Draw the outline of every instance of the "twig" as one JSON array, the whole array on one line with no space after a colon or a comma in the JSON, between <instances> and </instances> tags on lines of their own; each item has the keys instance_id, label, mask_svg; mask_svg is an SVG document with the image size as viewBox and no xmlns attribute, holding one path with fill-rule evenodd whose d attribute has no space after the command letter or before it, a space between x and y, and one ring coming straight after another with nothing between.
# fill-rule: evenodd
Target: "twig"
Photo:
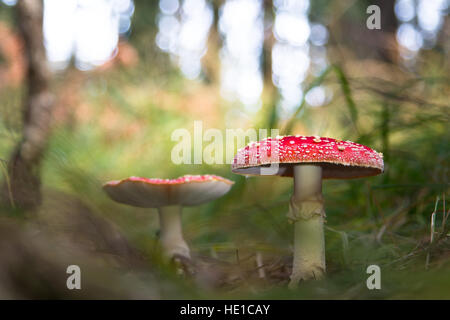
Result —
<instances>
[{"instance_id":1,"label":"twig","mask_svg":"<svg viewBox=\"0 0 450 320\"><path fill-rule=\"evenodd\" d=\"M446 219L447 221L448 216L447 212L446 214L445 199L445 193L444 191L442 195L443 199L443 208L442 225L442 233L445 233Z\"/></svg>"},{"instance_id":2,"label":"twig","mask_svg":"<svg viewBox=\"0 0 450 320\"><path fill-rule=\"evenodd\" d=\"M439 201L439 196L437 196L436 199L434 211L431 216L431 228L430 233L431 231L430 238L430 244L433 244L434 240L435 228L435 219L438 205ZM426 258L426 269L428 269L430 261L430 251L428 251Z\"/></svg>"},{"instance_id":3,"label":"twig","mask_svg":"<svg viewBox=\"0 0 450 320\"><path fill-rule=\"evenodd\" d=\"M258 271L259 278L263 278L264 279L266 277L264 267L263 261L262 254L259 250L256 254L256 263Z\"/></svg>"},{"instance_id":4,"label":"twig","mask_svg":"<svg viewBox=\"0 0 450 320\"><path fill-rule=\"evenodd\" d=\"M14 210L15 209L15 205L10 181L9 176L7 169L7 164L6 166L7 161L3 159L0 159L0 160L2 171L5 177L6 185L7 183L8 194L10 201L11 206Z\"/></svg>"},{"instance_id":5,"label":"twig","mask_svg":"<svg viewBox=\"0 0 450 320\"><path fill-rule=\"evenodd\" d=\"M348 264L348 253L349 245L348 236L346 232L337 230L332 228L328 226L325 226L325 229L336 233L341 237L342 248L344 263L347 264Z\"/></svg>"},{"instance_id":6,"label":"twig","mask_svg":"<svg viewBox=\"0 0 450 320\"><path fill-rule=\"evenodd\" d=\"M213 246L211 247L210 248L210 254L212 258L217 259L218 257L217 251L216 250L214 246Z\"/></svg>"}]
</instances>

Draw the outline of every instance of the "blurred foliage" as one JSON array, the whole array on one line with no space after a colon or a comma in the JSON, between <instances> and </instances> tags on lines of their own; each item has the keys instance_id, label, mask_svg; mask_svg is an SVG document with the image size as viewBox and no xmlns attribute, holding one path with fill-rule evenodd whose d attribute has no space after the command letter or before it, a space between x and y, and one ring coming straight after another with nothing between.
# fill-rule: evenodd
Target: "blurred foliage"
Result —
<instances>
[{"instance_id":1,"label":"blurred foliage","mask_svg":"<svg viewBox=\"0 0 450 320\"><path fill-rule=\"evenodd\" d=\"M59 111L55 113L55 126L43 167L44 190L47 200L38 214L25 221L17 218L18 212L3 207L3 225L27 230L47 226L54 231L28 260L39 261L39 252L45 253L45 261L51 258L45 248L53 248L56 260L65 247L56 240L74 235L68 240L83 261L98 261L98 251L113 259L102 257L102 263L91 264L93 273L108 270L101 279L89 279L96 291L99 280L112 284L89 297L188 298L362 299L450 298L450 254L449 221L444 225L443 215L448 213L450 141L448 97L450 93L449 60L444 51L430 50L420 53L413 70L378 61L353 59L350 48L346 48L349 56L331 66L320 75L310 77L305 86L310 89L321 84L333 91L333 98L324 106L312 109L304 100L290 119L278 119L275 108L262 110L263 117L242 113L242 107L222 100L218 83L186 80L154 44L157 1L136 1L136 11L129 40L139 54L139 63L132 68L118 65L88 73L71 69L55 76L54 86L59 94ZM192 130L194 120L203 120L205 128L232 128L273 127L295 134L315 134L356 141L385 153L386 174L376 177L349 181L331 180L324 183L327 216L326 245L328 275L325 280L305 284L295 291L287 290L293 232L285 217L292 188L291 179L272 177L245 178L231 173L229 165L175 165L171 162L172 132L180 127ZM102 182L132 176L172 178L186 174L217 174L237 182L229 194L208 205L184 209L183 221L185 237L206 271L190 279L180 279L159 257L157 247L158 224L156 211L129 207L112 202L102 191ZM19 107L23 89L5 86L0 89L0 158L6 160L20 137L21 116ZM371 264L380 265L382 272L382 290L369 291L366 287L366 267ZM122 245L99 248L101 242L110 243L108 238L122 241L138 252L139 267L130 263L129 250L119 249ZM313 1L312 16L327 19L332 15L330 1ZM256 253L262 254L266 276L259 278L255 260ZM436 205L435 242L430 244L430 219ZM78 298L38 289L31 297L40 296ZM21 233L1 233L0 244L21 237ZM33 244L32 232L17 242L17 246ZM133 282L116 275L118 268L132 274ZM0 20L10 23L10 14L1 7ZM88 234L82 222L86 218L95 230ZM337 48L329 46L329 55L339 57ZM265 97L264 106L273 107L272 97ZM9 296L5 288L0 286L0 295ZM91 214L102 222L90 221ZM98 228L99 223L114 226Z\"/></svg>"}]
</instances>

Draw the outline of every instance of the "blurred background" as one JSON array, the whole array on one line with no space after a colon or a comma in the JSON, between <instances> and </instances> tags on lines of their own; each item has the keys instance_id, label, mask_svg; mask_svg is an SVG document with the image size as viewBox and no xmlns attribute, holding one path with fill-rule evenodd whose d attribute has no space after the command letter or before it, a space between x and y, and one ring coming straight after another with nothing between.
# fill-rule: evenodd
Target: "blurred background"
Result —
<instances>
[{"instance_id":1,"label":"blurred background","mask_svg":"<svg viewBox=\"0 0 450 320\"><path fill-rule=\"evenodd\" d=\"M154 0L0 0L0 162L1 174L0 239L0 298L139 298L143 299L196 298L355 299L450 298L450 261L449 206L446 202L449 185L450 8L447 0ZM327 222L326 231L327 279L305 284L293 291L286 288L291 268L293 229L286 218L293 180L279 177L244 177L232 174L229 165L176 165L171 162L172 132L182 127L192 132L194 121L203 120L203 128L232 129L279 129L282 134L318 135L359 142L384 153L385 174L375 177L348 181L334 180L323 182ZM173 267L161 261L158 248L158 220L156 210L135 208L115 203L101 190L103 182L133 176L173 178L186 174L217 174L236 182L230 193L213 203L183 210L184 235L195 256L191 266L196 272L180 278ZM66 290L66 266L78 264L82 271L82 290ZM368 290L366 268L375 263L382 269L382 290ZM366 25L368 5L380 7L381 29L370 30Z\"/></svg>"}]
</instances>

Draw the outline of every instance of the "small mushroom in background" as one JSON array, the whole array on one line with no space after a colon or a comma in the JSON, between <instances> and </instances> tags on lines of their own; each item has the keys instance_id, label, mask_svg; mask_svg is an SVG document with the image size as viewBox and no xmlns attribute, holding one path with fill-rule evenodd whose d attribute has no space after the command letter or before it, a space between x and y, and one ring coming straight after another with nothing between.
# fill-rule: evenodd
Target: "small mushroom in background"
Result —
<instances>
[{"instance_id":1,"label":"small mushroom in background","mask_svg":"<svg viewBox=\"0 0 450 320\"><path fill-rule=\"evenodd\" d=\"M237 174L250 175L275 175L294 178L294 191L290 201L288 219L295 224L294 255L290 287L296 287L300 280L319 279L324 275L326 270L325 259L325 244L323 226L325 215L322 192L322 179L351 179L378 175L384 171L383 155L368 147L349 141L341 141L330 138L323 138L316 136L302 136L298 135L264 139L259 142L253 142L238 151L232 164L232 171ZM279 166L271 172L268 167L275 164Z\"/></svg>"},{"instance_id":2,"label":"small mushroom in background","mask_svg":"<svg viewBox=\"0 0 450 320\"><path fill-rule=\"evenodd\" d=\"M131 177L123 180L107 182L103 187L110 198L120 203L127 204L133 206L147 208L157 208L159 213L160 227L160 239L162 248L165 255L170 258L177 256L184 258L190 259L190 250L186 242L183 237L181 215L183 206L196 206L216 199L226 194L230 189L234 182L219 176L211 175L198 175L196 176L187 175L174 179L152 179L137 177Z\"/></svg>"}]
</instances>

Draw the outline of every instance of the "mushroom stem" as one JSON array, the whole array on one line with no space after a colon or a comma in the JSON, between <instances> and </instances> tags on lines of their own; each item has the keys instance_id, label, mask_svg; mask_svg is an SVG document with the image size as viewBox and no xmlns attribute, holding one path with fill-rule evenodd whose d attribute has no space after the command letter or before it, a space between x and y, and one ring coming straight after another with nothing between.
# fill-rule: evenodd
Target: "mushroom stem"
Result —
<instances>
[{"instance_id":1,"label":"mushroom stem","mask_svg":"<svg viewBox=\"0 0 450 320\"><path fill-rule=\"evenodd\" d=\"M165 255L170 258L174 257L175 255L179 255L190 259L190 251L188 246L183 237L182 230L181 217L182 207L177 205L172 206L167 206L158 208L159 215L161 232L160 233L160 239L162 248Z\"/></svg>"},{"instance_id":2,"label":"mushroom stem","mask_svg":"<svg viewBox=\"0 0 450 320\"><path fill-rule=\"evenodd\" d=\"M293 266L290 284L291 288L296 286L301 280L320 279L324 274L326 269L325 262L325 244L323 226L325 215L323 207L322 188L322 167L313 165L298 165L293 168L294 172L294 193L291 198L288 216L291 222L295 222L294 251Z\"/></svg>"}]
</instances>

